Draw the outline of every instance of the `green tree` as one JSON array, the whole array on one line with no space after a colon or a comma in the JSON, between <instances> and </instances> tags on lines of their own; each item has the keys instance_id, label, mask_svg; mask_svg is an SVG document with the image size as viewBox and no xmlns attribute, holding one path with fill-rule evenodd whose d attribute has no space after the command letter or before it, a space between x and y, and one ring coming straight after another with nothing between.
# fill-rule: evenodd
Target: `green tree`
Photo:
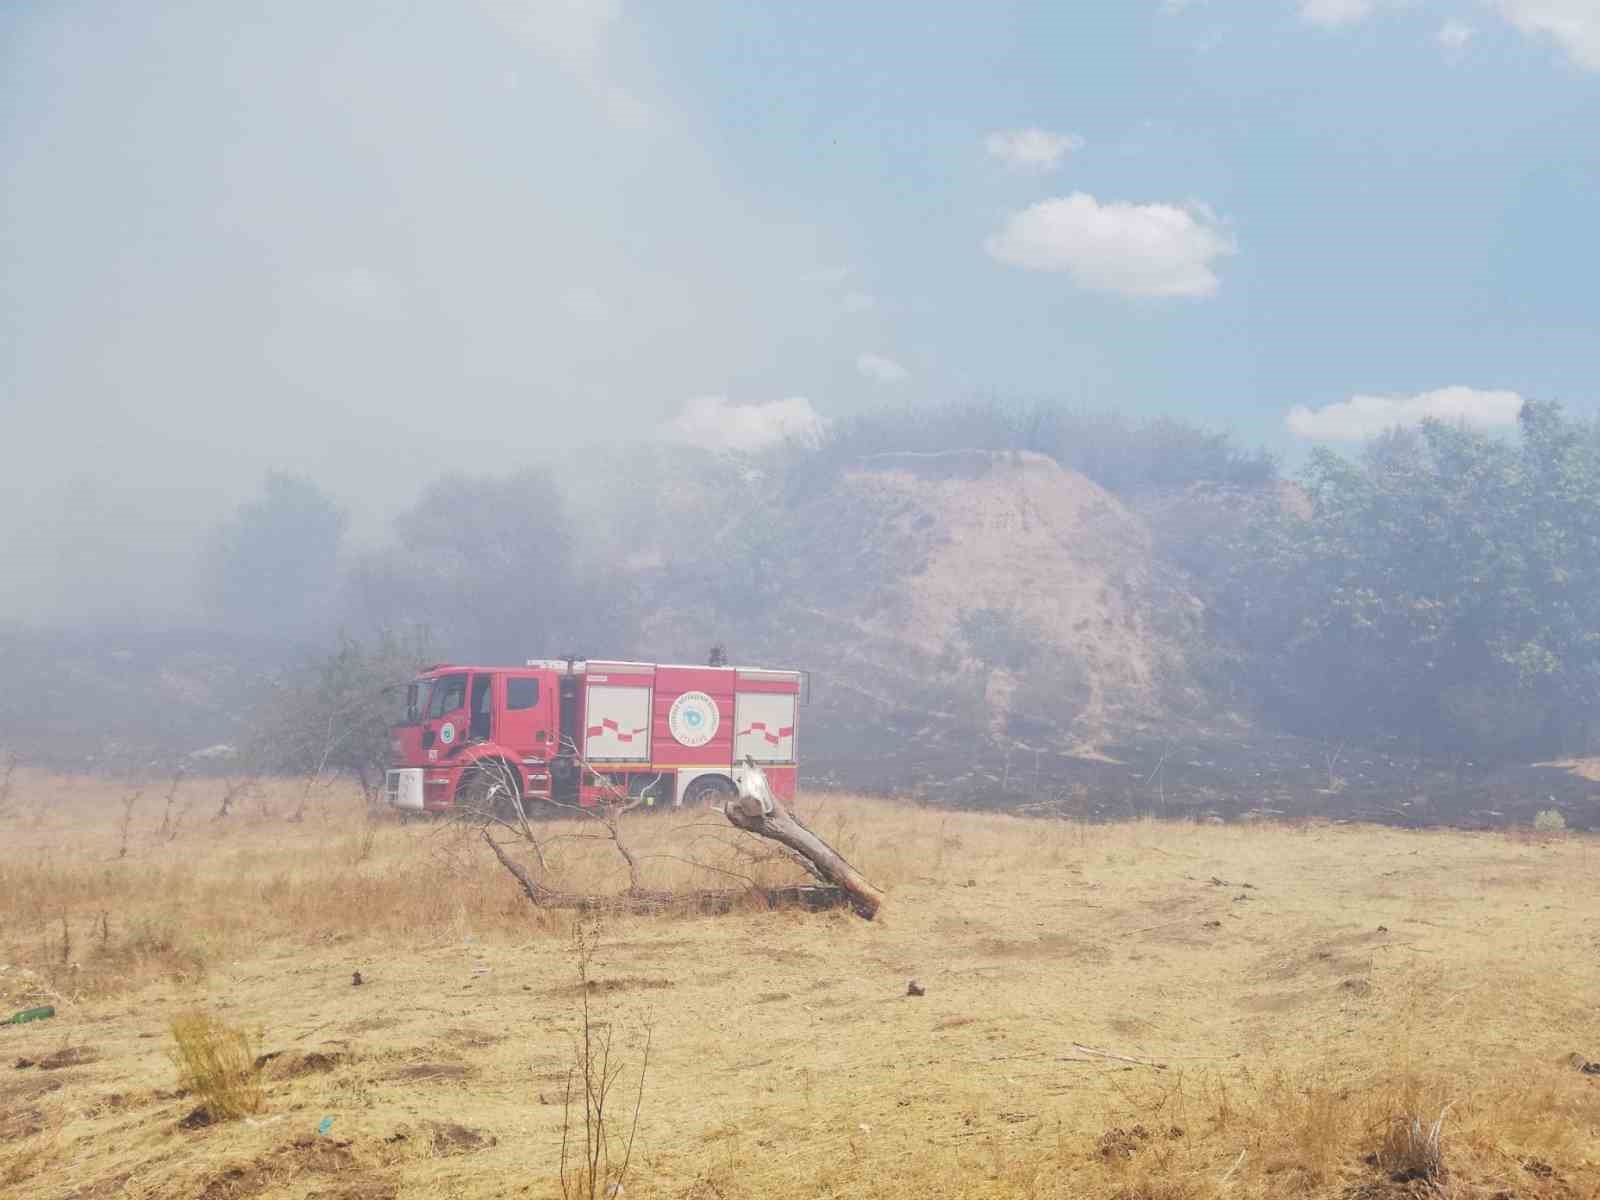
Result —
<instances>
[{"instance_id":1,"label":"green tree","mask_svg":"<svg viewBox=\"0 0 1600 1200\"><path fill-rule=\"evenodd\" d=\"M404 686L432 659L425 635L381 633L366 641L343 637L334 651L310 662L288 676L264 698L248 751L251 761L264 771L296 775L351 774L358 778L370 795L382 779L389 752L390 727L401 719L404 707Z\"/></svg>"},{"instance_id":2,"label":"green tree","mask_svg":"<svg viewBox=\"0 0 1600 1200\"><path fill-rule=\"evenodd\" d=\"M518 662L528 657L567 654L625 655L635 623L630 608L631 593L621 572L607 572L586 549L587 524L577 527L560 492L544 472L527 469L504 475L450 474L433 481L395 522L395 545L359 560L351 574L352 605L375 627L427 629L444 654L457 661Z\"/></svg>"},{"instance_id":3,"label":"green tree","mask_svg":"<svg viewBox=\"0 0 1600 1200\"><path fill-rule=\"evenodd\" d=\"M327 633L336 612L341 547L348 521L346 513L323 491L307 479L275 471L266 477L260 495L241 505L212 531L203 556L203 576L207 603L212 615L227 627L252 632L301 636Z\"/></svg>"},{"instance_id":4,"label":"green tree","mask_svg":"<svg viewBox=\"0 0 1600 1200\"><path fill-rule=\"evenodd\" d=\"M1439 422L1376 439L1358 461L1317 450L1304 473L1310 518L1280 513L1254 523L1241 537L1217 601L1222 620L1244 645L1258 689L1275 709L1319 731L1355 736L1404 733L1433 748L1485 755L1556 750L1579 742L1600 701L1600 441L1593 427L1567 418L1558 406L1530 402L1522 411L1519 440L1506 439Z\"/></svg>"}]
</instances>

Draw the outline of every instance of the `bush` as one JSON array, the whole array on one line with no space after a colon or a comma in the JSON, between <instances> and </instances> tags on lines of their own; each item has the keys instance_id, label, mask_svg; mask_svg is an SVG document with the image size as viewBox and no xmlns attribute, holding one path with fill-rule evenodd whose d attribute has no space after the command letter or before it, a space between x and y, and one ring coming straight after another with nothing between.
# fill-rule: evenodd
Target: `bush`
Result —
<instances>
[{"instance_id":1,"label":"bush","mask_svg":"<svg viewBox=\"0 0 1600 1200\"><path fill-rule=\"evenodd\" d=\"M1542 833L1561 833L1567 829L1567 824L1563 814L1557 809L1545 809L1537 813L1534 819L1534 829Z\"/></svg>"},{"instance_id":2,"label":"bush","mask_svg":"<svg viewBox=\"0 0 1600 1200\"><path fill-rule=\"evenodd\" d=\"M237 1118L261 1110L263 1096L255 1055L248 1034L201 1010L191 1010L174 1016L170 1029L175 1044L171 1054L179 1072L181 1085L200 1098L209 1118L214 1121Z\"/></svg>"},{"instance_id":3,"label":"bush","mask_svg":"<svg viewBox=\"0 0 1600 1200\"><path fill-rule=\"evenodd\" d=\"M1200 481L1253 487L1277 479L1277 464L1266 451L1241 449L1230 434L1169 418L1139 421L1114 412L1081 411L1061 402L980 400L939 405L912 405L877 409L832 426L820 445L801 453L807 479L815 469L838 469L864 456L893 451L935 452L964 449L1030 451L1043 454L1122 496L1183 487Z\"/></svg>"},{"instance_id":4,"label":"bush","mask_svg":"<svg viewBox=\"0 0 1600 1200\"><path fill-rule=\"evenodd\" d=\"M1414 1113L1396 1115L1391 1121L1377 1156L1378 1165L1398 1181L1421 1181L1435 1184L1446 1175L1442 1151L1442 1133L1445 1114L1443 1110L1437 1119L1430 1122Z\"/></svg>"}]
</instances>

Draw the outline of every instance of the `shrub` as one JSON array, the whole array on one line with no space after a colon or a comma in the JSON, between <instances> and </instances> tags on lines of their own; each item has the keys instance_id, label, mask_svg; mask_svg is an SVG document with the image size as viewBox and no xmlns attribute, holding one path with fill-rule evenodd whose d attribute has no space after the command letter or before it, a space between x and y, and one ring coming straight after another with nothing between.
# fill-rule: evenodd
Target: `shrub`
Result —
<instances>
[{"instance_id":1,"label":"shrub","mask_svg":"<svg viewBox=\"0 0 1600 1200\"><path fill-rule=\"evenodd\" d=\"M209 1117L213 1121L237 1118L261 1110L263 1096L255 1055L248 1034L201 1010L190 1010L174 1016L170 1029L175 1044L171 1054L179 1072L181 1085L200 1098Z\"/></svg>"},{"instance_id":2,"label":"shrub","mask_svg":"<svg viewBox=\"0 0 1600 1200\"><path fill-rule=\"evenodd\" d=\"M1535 830L1544 833L1560 833L1566 830L1567 824L1563 814L1558 809L1544 809L1537 813L1533 822Z\"/></svg>"},{"instance_id":3,"label":"shrub","mask_svg":"<svg viewBox=\"0 0 1600 1200\"><path fill-rule=\"evenodd\" d=\"M1445 1171L1442 1154L1442 1131L1445 1112L1441 1111L1438 1118L1430 1123L1413 1113L1398 1115L1390 1122L1384 1142L1378 1153L1378 1164L1396 1180L1437 1182L1443 1178Z\"/></svg>"}]
</instances>

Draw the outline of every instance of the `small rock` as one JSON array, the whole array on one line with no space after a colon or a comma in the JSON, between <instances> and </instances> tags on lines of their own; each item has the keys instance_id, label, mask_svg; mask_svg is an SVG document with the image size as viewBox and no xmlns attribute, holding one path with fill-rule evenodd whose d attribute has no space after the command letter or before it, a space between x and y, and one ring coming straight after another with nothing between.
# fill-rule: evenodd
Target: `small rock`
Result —
<instances>
[{"instance_id":1,"label":"small rock","mask_svg":"<svg viewBox=\"0 0 1600 1200\"><path fill-rule=\"evenodd\" d=\"M1212 920L1204 923L1203 927L1211 929L1220 928L1221 924L1220 920Z\"/></svg>"},{"instance_id":2,"label":"small rock","mask_svg":"<svg viewBox=\"0 0 1600 1200\"><path fill-rule=\"evenodd\" d=\"M359 970L353 972L352 981L352 986L360 987L363 983L363 978Z\"/></svg>"},{"instance_id":3,"label":"small rock","mask_svg":"<svg viewBox=\"0 0 1600 1200\"><path fill-rule=\"evenodd\" d=\"M1377 928L1377 932L1382 933L1389 933L1387 926L1380 924Z\"/></svg>"},{"instance_id":4,"label":"small rock","mask_svg":"<svg viewBox=\"0 0 1600 1200\"><path fill-rule=\"evenodd\" d=\"M19 1070L29 1068L36 1065L35 1060L30 1059L23 1057L19 1057L14 1064L14 1068Z\"/></svg>"},{"instance_id":5,"label":"small rock","mask_svg":"<svg viewBox=\"0 0 1600 1200\"><path fill-rule=\"evenodd\" d=\"M913 979L908 982L906 994L909 996L918 997L925 995L925 989L917 980Z\"/></svg>"}]
</instances>

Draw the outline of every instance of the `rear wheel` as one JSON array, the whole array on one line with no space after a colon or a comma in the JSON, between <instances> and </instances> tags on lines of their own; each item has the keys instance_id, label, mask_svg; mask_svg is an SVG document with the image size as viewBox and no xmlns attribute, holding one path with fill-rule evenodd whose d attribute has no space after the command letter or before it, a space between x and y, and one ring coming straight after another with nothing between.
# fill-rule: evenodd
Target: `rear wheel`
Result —
<instances>
[{"instance_id":1,"label":"rear wheel","mask_svg":"<svg viewBox=\"0 0 1600 1200\"><path fill-rule=\"evenodd\" d=\"M721 776L702 776L690 783L682 798L681 807L692 808L715 807L720 809L737 796L737 791L731 780Z\"/></svg>"}]
</instances>

